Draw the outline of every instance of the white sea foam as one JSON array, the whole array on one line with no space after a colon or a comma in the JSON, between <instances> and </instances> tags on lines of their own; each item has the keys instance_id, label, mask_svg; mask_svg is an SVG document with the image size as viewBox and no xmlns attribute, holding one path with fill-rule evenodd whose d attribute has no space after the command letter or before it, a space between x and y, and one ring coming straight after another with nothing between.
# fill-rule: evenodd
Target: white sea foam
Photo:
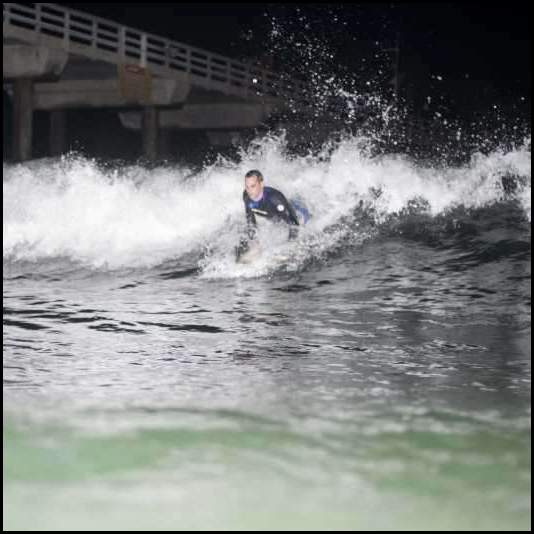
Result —
<instances>
[{"instance_id":1,"label":"white sea foam","mask_svg":"<svg viewBox=\"0 0 534 534\"><path fill-rule=\"evenodd\" d=\"M399 211L413 199L423 199L431 216L458 206L474 208L497 202L504 197L501 177L508 173L520 178L523 183L515 193L529 219L531 170L530 141L522 148L507 152L497 151L487 155L475 155L468 165L456 167L423 167L405 157L393 156L371 157L365 147L365 140L357 138L345 139L320 157L292 157L287 154L283 138L267 137L252 144L238 163L221 161L188 178L189 170L181 167L149 169L133 166L116 170L103 169L91 160L75 157L58 160L42 160L20 165L4 165L3 200L3 260L16 261L37 261L44 258L65 257L91 267L111 268L151 266L200 250L208 251L203 264L206 273L261 274L273 266L267 254L263 265L235 267L233 250L244 227L244 212L242 199L243 175L251 168L260 168L266 178L266 184L279 189L289 198L300 197L313 215L292 252L297 263L309 253L319 253L335 243L346 230L334 226L345 217L349 217L361 201L373 205L375 217L380 219Z\"/></svg>"}]
</instances>

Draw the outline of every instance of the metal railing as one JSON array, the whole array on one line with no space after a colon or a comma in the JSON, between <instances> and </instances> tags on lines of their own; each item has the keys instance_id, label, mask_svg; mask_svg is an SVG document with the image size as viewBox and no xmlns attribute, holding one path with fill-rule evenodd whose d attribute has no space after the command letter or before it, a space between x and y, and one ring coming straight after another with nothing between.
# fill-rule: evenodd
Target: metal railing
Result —
<instances>
[{"instance_id":1,"label":"metal railing","mask_svg":"<svg viewBox=\"0 0 534 534\"><path fill-rule=\"evenodd\" d=\"M271 98L285 98L295 102L307 102L305 83L251 64L234 60L224 56L124 26L105 19L51 3L3 3L3 21L4 37L8 28L25 30L57 40L59 45L67 51L75 49L77 53L83 53L96 60L100 55L104 61L112 60L118 64L135 64L153 70L162 76L172 77L172 73L187 73L192 82L206 88L241 97L260 99Z\"/></svg>"}]
</instances>

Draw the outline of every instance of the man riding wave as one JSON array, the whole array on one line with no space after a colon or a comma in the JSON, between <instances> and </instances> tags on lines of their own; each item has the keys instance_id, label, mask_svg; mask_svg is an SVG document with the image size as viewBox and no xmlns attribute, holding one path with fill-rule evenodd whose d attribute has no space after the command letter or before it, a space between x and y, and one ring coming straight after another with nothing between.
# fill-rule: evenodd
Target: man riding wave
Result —
<instances>
[{"instance_id":1,"label":"man riding wave","mask_svg":"<svg viewBox=\"0 0 534 534\"><path fill-rule=\"evenodd\" d=\"M245 189L243 193L247 225L246 234L241 240L237 252L238 258L249 249L250 244L256 237L258 216L276 222L281 222L289 225L289 240L295 239L298 234L298 228L301 223L305 224L309 218L309 214L306 208L295 202L290 202L279 190L264 185L264 179L261 171L253 169L245 174Z\"/></svg>"}]
</instances>

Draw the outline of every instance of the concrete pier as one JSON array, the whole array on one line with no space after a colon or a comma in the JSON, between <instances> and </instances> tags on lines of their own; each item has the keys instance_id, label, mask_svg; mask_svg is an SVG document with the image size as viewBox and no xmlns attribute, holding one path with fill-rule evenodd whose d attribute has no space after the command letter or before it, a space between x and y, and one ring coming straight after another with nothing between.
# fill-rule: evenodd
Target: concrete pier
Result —
<instances>
[{"instance_id":1,"label":"concrete pier","mask_svg":"<svg viewBox=\"0 0 534 534\"><path fill-rule=\"evenodd\" d=\"M20 162L31 159L32 155L33 125L33 80L30 78L18 78L13 85L13 157L15 161Z\"/></svg>"},{"instance_id":2,"label":"concrete pier","mask_svg":"<svg viewBox=\"0 0 534 534\"><path fill-rule=\"evenodd\" d=\"M164 128L189 130L248 129L257 127L270 116L274 107L260 104L243 103L207 102L202 104L186 103L180 110L161 110L159 117L159 127ZM120 119L124 127L131 129L140 129L142 125L142 114L136 111L120 112Z\"/></svg>"},{"instance_id":3,"label":"concrete pier","mask_svg":"<svg viewBox=\"0 0 534 534\"><path fill-rule=\"evenodd\" d=\"M67 112L64 110L55 110L50 112L50 156L59 156L67 152L67 129L66 116Z\"/></svg>"},{"instance_id":4,"label":"concrete pier","mask_svg":"<svg viewBox=\"0 0 534 534\"><path fill-rule=\"evenodd\" d=\"M143 154L146 159L151 160L155 160L158 155L158 109L154 106L148 106L143 109L142 121L143 131Z\"/></svg>"},{"instance_id":5,"label":"concrete pier","mask_svg":"<svg viewBox=\"0 0 534 534\"><path fill-rule=\"evenodd\" d=\"M255 65L137 30L56 4L35 4L3 3L3 70L4 88L13 100L13 156L18 162L32 158L33 111L50 111L50 152L54 155L63 154L67 148L66 110L109 109L119 111L122 127L141 130L143 156L149 159L158 158L158 143L164 143L162 130L206 131L249 130L263 124L269 117L301 102L305 106L308 99L304 83Z\"/></svg>"},{"instance_id":6,"label":"concrete pier","mask_svg":"<svg viewBox=\"0 0 534 534\"><path fill-rule=\"evenodd\" d=\"M45 77L54 78L59 78L68 60L68 53L63 50L45 47L46 46L36 46L16 44L4 44L3 49L3 79L30 78L41 78Z\"/></svg>"}]
</instances>

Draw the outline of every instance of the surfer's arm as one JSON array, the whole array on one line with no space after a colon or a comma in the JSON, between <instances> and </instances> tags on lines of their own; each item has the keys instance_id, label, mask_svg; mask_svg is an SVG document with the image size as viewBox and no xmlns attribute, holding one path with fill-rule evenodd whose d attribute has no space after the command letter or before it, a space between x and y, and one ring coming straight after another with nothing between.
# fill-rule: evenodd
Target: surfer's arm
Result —
<instances>
[{"instance_id":1,"label":"surfer's arm","mask_svg":"<svg viewBox=\"0 0 534 534\"><path fill-rule=\"evenodd\" d=\"M246 217L246 227L243 235L241 235L238 246L236 248L236 257L239 258L243 254L249 250L250 242L254 240L256 236L256 220L253 211L249 207L244 196L245 211Z\"/></svg>"},{"instance_id":2,"label":"surfer's arm","mask_svg":"<svg viewBox=\"0 0 534 534\"><path fill-rule=\"evenodd\" d=\"M289 233L288 238L292 240L297 238L299 230L298 231L299 221L297 215L294 208L281 192L277 191L275 196L273 199L276 205L278 215L284 222L288 224L289 228Z\"/></svg>"},{"instance_id":3,"label":"surfer's arm","mask_svg":"<svg viewBox=\"0 0 534 534\"><path fill-rule=\"evenodd\" d=\"M281 192L277 191L273 199L278 213L278 216L288 224L288 225L298 227L299 225L299 221L296 213L294 208Z\"/></svg>"},{"instance_id":4,"label":"surfer's arm","mask_svg":"<svg viewBox=\"0 0 534 534\"><path fill-rule=\"evenodd\" d=\"M247 240L253 240L256 236L256 230L257 228L255 215L252 209L248 205L245 200L246 223L246 228L245 232Z\"/></svg>"}]
</instances>

